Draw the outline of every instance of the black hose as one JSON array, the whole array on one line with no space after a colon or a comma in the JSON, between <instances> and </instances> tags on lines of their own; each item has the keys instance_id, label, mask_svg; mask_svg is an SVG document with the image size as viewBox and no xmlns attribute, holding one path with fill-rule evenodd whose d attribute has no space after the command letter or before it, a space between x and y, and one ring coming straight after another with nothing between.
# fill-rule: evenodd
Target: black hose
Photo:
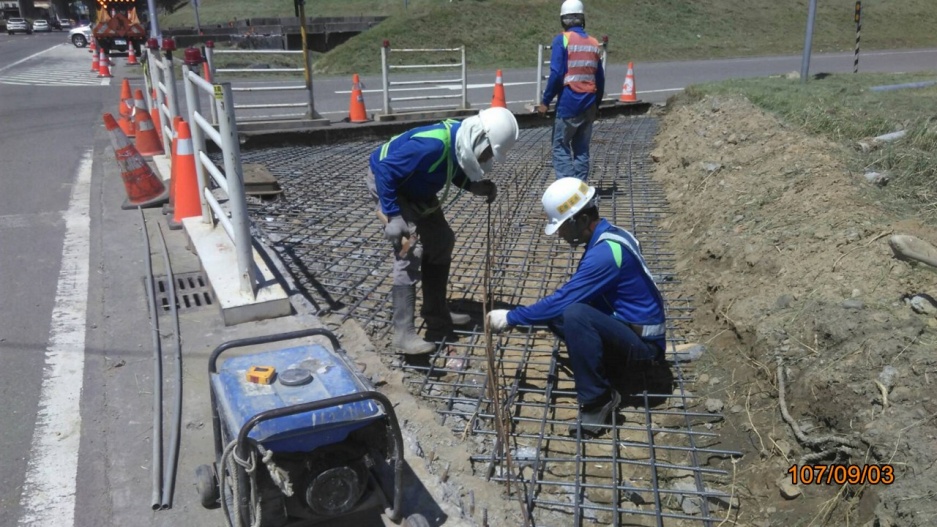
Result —
<instances>
[{"instance_id":1,"label":"black hose","mask_svg":"<svg viewBox=\"0 0 937 527\"><path fill-rule=\"evenodd\" d=\"M182 406L182 360L179 318L177 308L174 281L168 251L161 227L158 225L164 263L167 275L169 303L171 308L175 349L175 391L169 454L166 458L166 466L160 505L160 509L165 510L171 508L180 443Z\"/></svg>"},{"instance_id":2,"label":"black hose","mask_svg":"<svg viewBox=\"0 0 937 527\"><path fill-rule=\"evenodd\" d=\"M152 436L153 449L152 454L152 510L159 510L161 504L160 497L160 491L162 483L162 359L161 340L159 334L158 314L153 283L154 279L151 260L151 251L145 217L141 208L137 207L141 218L143 239L146 250L146 287L151 319L151 327L153 331L154 369L153 429Z\"/></svg>"}]
</instances>

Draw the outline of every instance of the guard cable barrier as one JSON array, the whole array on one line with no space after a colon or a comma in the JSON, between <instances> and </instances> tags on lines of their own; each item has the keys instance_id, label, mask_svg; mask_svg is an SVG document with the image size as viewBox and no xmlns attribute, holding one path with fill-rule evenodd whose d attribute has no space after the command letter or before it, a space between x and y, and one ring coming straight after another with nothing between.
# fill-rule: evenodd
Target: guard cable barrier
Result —
<instances>
[{"instance_id":1,"label":"guard cable barrier","mask_svg":"<svg viewBox=\"0 0 937 527\"><path fill-rule=\"evenodd\" d=\"M442 57L458 54L458 62L391 64L391 53L392 49L388 40L384 40L381 49L382 74L383 86L383 114L388 115L393 113L391 102L451 99L460 99L457 109L462 110L470 109L467 97L467 70L465 50L464 46L456 48L393 49L393 54L429 54ZM405 80L391 80L391 70L401 70L409 72L420 70L441 70L449 70L460 69L460 77L447 79ZM420 86L434 86L455 83L460 84L461 90L459 94L430 95L392 97L392 93L412 92L426 89Z\"/></svg>"}]
</instances>

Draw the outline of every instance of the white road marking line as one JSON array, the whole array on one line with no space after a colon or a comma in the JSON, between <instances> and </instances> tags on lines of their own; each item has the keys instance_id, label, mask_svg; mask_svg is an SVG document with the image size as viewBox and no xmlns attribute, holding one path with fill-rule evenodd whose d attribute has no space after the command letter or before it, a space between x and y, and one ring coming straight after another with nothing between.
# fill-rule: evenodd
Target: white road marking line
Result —
<instances>
[{"instance_id":1,"label":"white road marking line","mask_svg":"<svg viewBox=\"0 0 937 527\"><path fill-rule=\"evenodd\" d=\"M92 151L82 157L68 207L62 217L65 222L65 232L60 269L39 402L39 407L20 505L24 509L18 525L34 527L72 527L74 523L78 456L81 433L80 403L83 378L89 270L90 198L90 185L92 169Z\"/></svg>"},{"instance_id":2,"label":"white road marking line","mask_svg":"<svg viewBox=\"0 0 937 527\"><path fill-rule=\"evenodd\" d=\"M392 88L391 91L416 91L439 90L461 90L461 84L450 84L446 83L420 87L402 88ZM465 89L482 89L484 88L493 89L495 83L483 83L467 84ZM503 83L505 87L525 85L534 85L534 81L517 82ZM361 93L383 93L383 89L363 89ZM336 94L350 94L352 90L341 90L333 92Z\"/></svg>"},{"instance_id":3,"label":"white road marking line","mask_svg":"<svg viewBox=\"0 0 937 527\"><path fill-rule=\"evenodd\" d=\"M65 44L59 44L52 47L42 51L33 54L8 65L0 67L0 72L2 72L13 67L57 48Z\"/></svg>"}]
</instances>

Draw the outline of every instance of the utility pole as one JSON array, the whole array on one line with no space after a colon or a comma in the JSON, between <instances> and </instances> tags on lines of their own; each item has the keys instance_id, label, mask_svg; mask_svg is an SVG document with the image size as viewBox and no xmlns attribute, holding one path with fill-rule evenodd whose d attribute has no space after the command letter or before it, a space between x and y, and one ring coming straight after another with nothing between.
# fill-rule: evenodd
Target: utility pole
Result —
<instances>
[{"instance_id":1,"label":"utility pole","mask_svg":"<svg viewBox=\"0 0 937 527\"><path fill-rule=\"evenodd\" d=\"M147 5L149 14L150 30L150 38L156 38L161 46L162 40L162 36L158 24L155 0L147 0Z\"/></svg>"},{"instance_id":2,"label":"utility pole","mask_svg":"<svg viewBox=\"0 0 937 527\"><path fill-rule=\"evenodd\" d=\"M801 83L806 83L809 72L809 65L812 46L812 40L816 10L817 0L810 0L808 12L806 33L801 70Z\"/></svg>"},{"instance_id":3,"label":"utility pole","mask_svg":"<svg viewBox=\"0 0 937 527\"><path fill-rule=\"evenodd\" d=\"M196 31L198 35L202 34L200 26L199 9L201 0L191 0L194 9L195 19Z\"/></svg>"}]
</instances>

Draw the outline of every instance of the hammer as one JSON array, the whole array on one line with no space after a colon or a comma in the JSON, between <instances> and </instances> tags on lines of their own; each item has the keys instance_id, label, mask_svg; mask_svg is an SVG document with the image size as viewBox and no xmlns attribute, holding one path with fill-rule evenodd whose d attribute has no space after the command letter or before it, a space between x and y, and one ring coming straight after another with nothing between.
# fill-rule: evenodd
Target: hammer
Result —
<instances>
[{"instance_id":1,"label":"hammer","mask_svg":"<svg viewBox=\"0 0 937 527\"><path fill-rule=\"evenodd\" d=\"M415 233L411 233L411 236L407 238L405 237L401 239L401 249L398 253L399 258L405 258L411 247L417 243L417 237ZM378 217L385 226L389 223L389 219L379 208L376 212Z\"/></svg>"}]
</instances>

